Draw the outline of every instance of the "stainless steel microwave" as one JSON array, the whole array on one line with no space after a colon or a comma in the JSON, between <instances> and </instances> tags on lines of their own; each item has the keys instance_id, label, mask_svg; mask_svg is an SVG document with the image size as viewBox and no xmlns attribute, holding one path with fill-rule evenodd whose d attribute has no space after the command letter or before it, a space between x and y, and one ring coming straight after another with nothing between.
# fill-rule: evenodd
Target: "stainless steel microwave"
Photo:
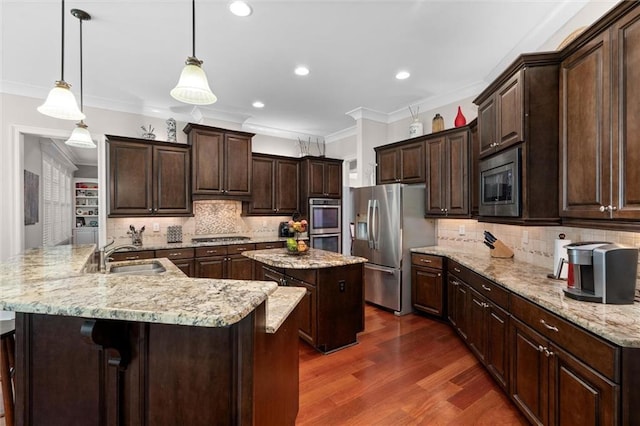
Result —
<instances>
[{"instance_id":1,"label":"stainless steel microwave","mask_svg":"<svg viewBox=\"0 0 640 426\"><path fill-rule=\"evenodd\" d=\"M521 148L518 147L506 150L480 162L480 199L479 212L480 216L494 216L517 217L521 216Z\"/></svg>"}]
</instances>

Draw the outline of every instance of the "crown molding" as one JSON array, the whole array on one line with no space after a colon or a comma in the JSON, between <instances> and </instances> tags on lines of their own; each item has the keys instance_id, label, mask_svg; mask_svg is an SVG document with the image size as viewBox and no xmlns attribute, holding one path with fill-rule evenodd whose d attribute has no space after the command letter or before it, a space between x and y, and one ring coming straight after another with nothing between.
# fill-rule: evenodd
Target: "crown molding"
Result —
<instances>
[{"instance_id":1,"label":"crown molding","mask_svg":"<svg viewBox=\"0 0 640 426\"><path fill-rule=\"evenodd\" d=\"M348 137L357 136L357 126L352 126L332 133L326 136L325 135L325 140L326 144L330 144Z\"/></svg>"},{"instance_id":2,"label":"crown molding","mask_svg":"<svg viewBox=\"0 0 640 426\"><path fill-rule=\"evenodd\" d=\"M319 140L321 141L325 139L323 136L289 130L265 126L248 122L242 123L242 130L262 135L277 137L285 139L289 139L296 142L300 139L305 140L311 138L312 141Z\"/></svg>"},{"instance_id":3,"label":"crown molding","mask_svg":"<svg viewBox=\"0 0 640 426\"><path fill-rule=\"evenodd\" d=\"M344 114L351 116L355 120L365 119L374 121L386 124L388 124L388 114L383 112L364 107L359 107L355 109L347 112Z\"/></svg>"}]
</instances>

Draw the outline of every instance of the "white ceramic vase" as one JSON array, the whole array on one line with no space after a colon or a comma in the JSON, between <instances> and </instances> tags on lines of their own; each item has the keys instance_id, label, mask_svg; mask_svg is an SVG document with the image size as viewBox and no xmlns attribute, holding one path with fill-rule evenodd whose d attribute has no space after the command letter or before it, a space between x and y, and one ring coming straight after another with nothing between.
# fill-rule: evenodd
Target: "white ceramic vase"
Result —
<instances>
[{"instance_id":1,"label":"white ceramic vase","mask_svg":"<svg viewBox=\"0 0 640 426\"><path fill-rule=\"evenodd\" d=\"M417 119L415 119L409 126L409 137L411 138L421 136L423 135L423 123Z\"/></svg>"}]
</instances>

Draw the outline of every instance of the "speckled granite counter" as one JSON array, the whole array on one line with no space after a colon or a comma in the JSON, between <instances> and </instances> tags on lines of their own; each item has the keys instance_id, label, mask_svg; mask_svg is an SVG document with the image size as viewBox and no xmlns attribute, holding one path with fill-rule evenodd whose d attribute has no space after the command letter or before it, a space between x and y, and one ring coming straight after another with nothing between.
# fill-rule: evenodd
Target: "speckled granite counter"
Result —
<instances>
[{"instance_id":1,"label":"speckled granite counter","mask_svg":"<svg viewBox=\"0 0 640 426\"><path fill-rule=\"evenodd\" d=\"M277 286L275 282L204 279L196 279L180 276L166 260L167 273L150 276L115 274L83 273L87 261L92 258L94 245L81 246L66 246L29 250L0 264L0 309L20 312L161 323L210 327L228 326L239 321L251 312L276 290Z\"/></svg>"},{"instance_id":2,"label":"speckled granite counter","mask_svg":"<svg viewBox=\"0 0 640 426\"><path fill-rule=\"evenodd\" d=\"M309 249L309 253L304 255L289 255L284 248L277 248L275 249L247 251L242 253L246 257L273 267L288 269L318 269L335 267L368 262L366 258L351 256L346 256L339 253L315 249Z\"/></svg>"},{"instance_id":3,"label":"speckled granite counter","mask_svg":"<svg viewBox=\"0 0 640 426\"><path fill-rule=\"evenodd\" d=\"M275 333L288 317L305 295L306 291L304 288L296 287L278 287L269 297L267 300L266 313L266 331L271 334Z\"/></svg>"},{"instance_id":4,"label":"speckled granite counter","mask_svg":"<svg viewBox=\"0 0 640 426\"><path fill-rule=\"evenodd\" d=\"M566 286L566 282L546 278L550 270L516 259L503 259L491 258L488 252L466 252L447 247L433 246L412 249L411 252L443 256L450 258L483 276L503 286L513 292L590 331L595 334L621 346L640 348L640 304L624 305L611 305L578 301L565 297L562 288Z\"/></svg>"}]
</instances>

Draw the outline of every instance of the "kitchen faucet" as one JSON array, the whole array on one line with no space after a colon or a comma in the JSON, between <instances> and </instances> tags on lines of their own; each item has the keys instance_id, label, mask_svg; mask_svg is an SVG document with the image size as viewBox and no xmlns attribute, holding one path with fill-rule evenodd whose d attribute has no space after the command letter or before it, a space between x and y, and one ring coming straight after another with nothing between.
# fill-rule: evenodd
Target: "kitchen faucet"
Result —
<instances>
[{"instance_id":1,"label":"kitchen faucet","mask_svg":"<svg viewBox=\"0 0 640 426\"><path fill-rule=\"evenodd\" d=\"M110 257L113 253L123 249L138 249L138 247L131 244L121 245L108 250L105 249L115 243L115 239L112 238L111 242L106 244L100 248L100 272L104 273L106 270L106 265L108 260L114 260Z\"/></svg>"}]
</instances>

